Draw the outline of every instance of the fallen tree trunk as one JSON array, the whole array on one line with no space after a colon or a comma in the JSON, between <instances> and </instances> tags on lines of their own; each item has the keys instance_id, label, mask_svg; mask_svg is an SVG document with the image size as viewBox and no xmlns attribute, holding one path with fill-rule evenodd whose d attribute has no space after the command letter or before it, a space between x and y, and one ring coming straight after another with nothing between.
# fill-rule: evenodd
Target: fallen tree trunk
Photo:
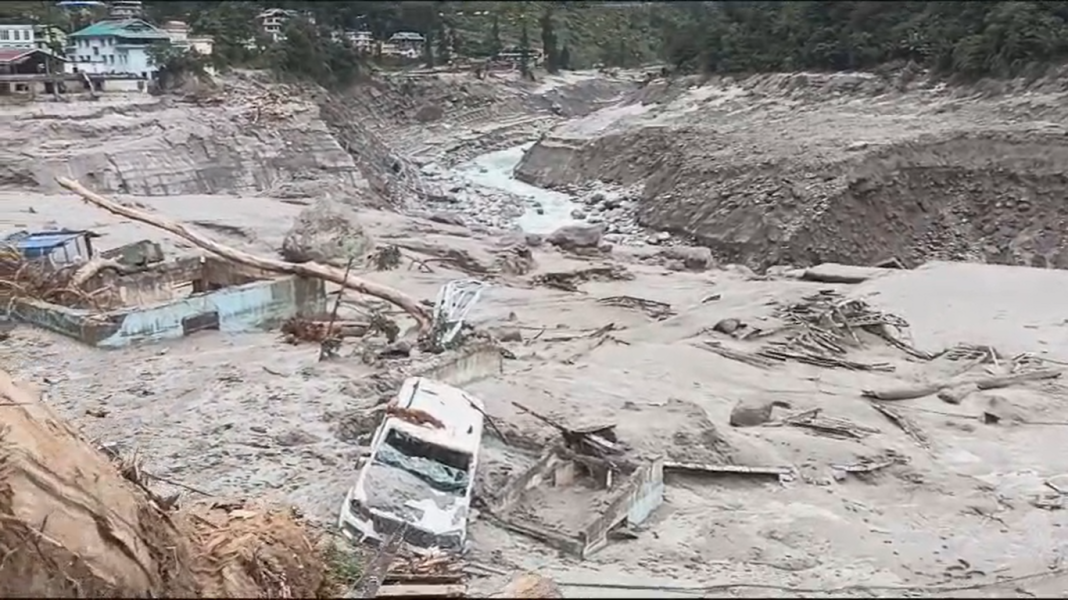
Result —
<instances>
[{"instance_id":1,"label":"fallen tree trunk","mask_svg":"<svg viewBox=\"0 0 1068 600\"><path fill-rule=\"evenodd\" d=\"M178 236L206 250L231 261L273 272L325 280L349 289L385 300L402 308L416 320L422 333L428 332L431 326L431 319L428 310L414 298L396 289L348 275L340 269L316 263L292 263L251 254L220 244L197 233L178 223L122 205L87 189L78 182L64 177L56 177L57 183L78 195L88 202L114 214L151 225Z\"/></svg>"},{"instance_id":2,"label":"fallen tree trunk","mask_svg":"<svg viewBox=\"0 0 1068 600\"><path fill-rule=\"evenodd\" d=\"M1021 383L1059 378L1063 372L1058 369L1043 369L1039 370L1011 375L984 377L937 382L913 387L904 387L885 390L862 390L862 397L885 401L903 400L914 399L934 394L944 389L964 385L972 385L981 390L997 389L1007 387Z\"/></svg>"},{"instance_id":3,"label":"fallen tree trunk","mask_svg":"<svg viewBox=\"0 0 1068 600\"><path fill-rule=\"evenodd\" d=\"M78 268L70 280L69 286L73 288L80 289L91 279L100 273L105 270L113 270L122 275L128 274L134 270L123 265L116 260L98 257L94 257Z\"/></svg>"},{"instance_id":4,"label":"fallen tree trunk","mask_svg":"<svg viewBox=\"0 0 1068 600\"><path fill-rule=\"evenodd\" d=\"M169 517L140 490L120 475L113 464L63 423L32 388L14 382L6 372L0 372L0 472L0 562L0 597L196 597L198 588L192 569L191 548Z\"/></svg>"},{"instance_id":5,"label":"fallen tree trunk","mask_svg":"<svg viewBox=\"0 0 1068 600\"><path fill-rule=\"evenodd\" d=\"M63 422L30 386L14 382L8 373L0 370L0 483L0 598L19 597L220 598L312 598L322 593L326 572L321 556L300 519L289 510L245 503L197 503L174 514L159 506L143 485L124 477L109 457L89 444Z\"/></svg>"}]
</instances>

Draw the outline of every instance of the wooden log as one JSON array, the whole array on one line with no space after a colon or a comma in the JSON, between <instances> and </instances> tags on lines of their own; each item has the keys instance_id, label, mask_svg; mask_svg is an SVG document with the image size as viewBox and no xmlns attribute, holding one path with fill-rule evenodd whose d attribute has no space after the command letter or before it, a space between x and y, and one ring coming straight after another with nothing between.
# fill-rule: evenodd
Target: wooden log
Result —
<instances>
[{"instance_id":1,"label":"wooden log","mask_svg":"<svg viewBox=\"0 0 1068 600\"><path fill-rule=\"evenodd\" d=\"M31 387L17 383L5 372L0 371L0 424L0 557L0 597L197 597L199 593L192 566L190 543L148 495L122 476L109 459L62 422Z\"/></svg>"},{"instance_id":2,"label":"wooden log","mask_svg":"<svg viewBox=\"0 0 1068 600\"><path fill-rule=\"evenodd\" d=\"M862 396L872 399L887 401L914 399L934 394L945 388L970 384L976 386L979 390L998 389L1026 382L1053 379L1061 376L1063 370L1055 369L1044 369L1012 375L975 378L955 381L944 381L912 387L893 388L888 390L862 390Z\"/></svg>"},{"instance_id":3,"label":"wooden log","mask_svg":"<svg viewBox=\"0 0 1068 600\"><path fill-rule=\"evenodd\" d=\"M393 288L345 274L341 269L312 262L304 263L293 263L255 255L223 245L189 229L182 224L126 206L88 190L78 182L64 177L56 177L56 183L78 195L87 202L114 214L151 225L180 237L207 251L234 262L273 272L311 278L321 279L372 296L385 300L402 308L416 320L422 333L429 331L431 323L429 312L416 299Z\"/></svg>"}]
</instances>

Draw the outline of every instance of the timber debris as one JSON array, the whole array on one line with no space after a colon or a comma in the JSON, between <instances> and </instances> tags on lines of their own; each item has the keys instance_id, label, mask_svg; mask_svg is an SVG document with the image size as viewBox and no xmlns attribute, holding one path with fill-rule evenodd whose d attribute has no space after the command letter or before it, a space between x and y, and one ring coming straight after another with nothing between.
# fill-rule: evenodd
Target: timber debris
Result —
<instances>
[{"instance_id":1,"label":"timber debris","mask_svg":"<svg viewBox=\"0 0 1068 600\"><path fill-rule=\"evenodd\" d=\"M579 285L591 281L617 281L634 279L634 275L621 265L610 265L608 266L593 267L571 271L545 273L535 277L532 282L536 285L572 292L579 292Z\"/></svg>"},{"instance_id":2,"label":"timber debris","mask_svg":"<svg viewBox=\"0 0 1068 600\"><path fill-rule=\"evenodd\" d=\"M184 239L203 249L234 262L269 271L285 274L320 279L349 289L385 300L401 308L414 318L422 332L430 331L432 318L426 308L416 299L396 289L350 275L335 267L312 262L293 263L255 255L226 246L203 236L176 222L116 202L89 190L76 181L63 177L57 177L56 181L63 187L80 196L83 200L114 214L154 226Z\"/></svg>"},{"instance_id":3,"label":"timber debris","mask_svg":"<svg viewBox=\"0 0 1068 600\"><path fill-rule=\"evenodd\" d=\"M864 300L846 298L832 290L824 290L816 294L803 298L801 302L778 307L775 315L785 323L782 329L787 332L786 340L770 342L757 353L765 357L783 361L791 360L824 367L874 371L893 371L894 367L888 363L862 363L842 358L847 352L847 346L859 347L863 344L860 333L865 332L886 340L893 340L892 344L908 347L890 332L894 330L901 332L907 330L909 324L899 317L872 309Z\"/></svg>"},{"instance_id":4,"label":"timber debris","mask_svg":"<svg viewBox=\"0 0 1068 600\"><path fill-rule=\"evenodd\" d=\"M623 295L603 298L597 300L598 304L634 309L639 310L648 316L658 321L668 318L676 314L672 309L671 304L630 296Z\"/></svg>"}]
</instances>

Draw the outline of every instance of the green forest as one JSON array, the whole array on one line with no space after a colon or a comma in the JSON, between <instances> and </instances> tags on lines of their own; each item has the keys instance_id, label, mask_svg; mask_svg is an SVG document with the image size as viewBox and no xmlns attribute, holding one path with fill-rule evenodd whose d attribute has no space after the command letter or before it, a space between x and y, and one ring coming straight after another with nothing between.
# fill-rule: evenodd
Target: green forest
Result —
<instances>
[{"instance_id":1,"label":"green forest","mask_svg":"<svg viewBox=\"0 0 1068 600\"><path fill-rule=\"evenodd\" d=\"M375 57L360 56L343 41L331 41L330 31L367 29L382 39L397 31L418 31L427 37L422 60L433 66L457 57L486 58L505 48L543 49L548 70L595 67L630 67L663 62L682 72L743 73L799 70L832 71L869 69L887 64L917 64L947 75L1008 77L1038 69L1068 57L1068 1L1031 2L1027 1L848 1L590 2L561 1L465 2L412 0L400 2L354 1L312 2L291 0L214 2L179 0L145 0L146 11L152 20L184 19L190 23L194 33L213 35L216 40L216 66L270 67L281 73L311 78L327 85L346 85L366 72ZM257 37L255 14L272 7L294 9L314 16L315 24L294 22L286 43L249 51L246 41ZM25 18L26 14L52 21L64 17L52 2L14 1L0 3L0 18Z\"/></svg>"}]
</instances>

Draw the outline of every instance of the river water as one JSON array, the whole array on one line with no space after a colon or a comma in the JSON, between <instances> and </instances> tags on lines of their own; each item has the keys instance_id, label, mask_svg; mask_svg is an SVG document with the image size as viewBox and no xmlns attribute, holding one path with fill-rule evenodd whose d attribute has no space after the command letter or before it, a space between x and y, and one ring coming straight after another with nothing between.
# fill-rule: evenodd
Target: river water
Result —
<instances>
[{"instance_id":1,"label":"river water","mask_svg":"<svg viewBox=\"0 0 1068 600\"><path fill-rule=\"evenodd\" d=\"M469 162L460 165L455 169L463 178L476 185L501 191L522 198L526 205L526 210L515 222L527 233L546 234L564 225L578 223L571 216L571 211L578 206L572 197L567 194L544 189L522 182L514 178L513 173L524 154L535 142L531 142L523 145L481 155ZM540 204L541 214L537 211Z\"/></svg>"}]
</instances>

